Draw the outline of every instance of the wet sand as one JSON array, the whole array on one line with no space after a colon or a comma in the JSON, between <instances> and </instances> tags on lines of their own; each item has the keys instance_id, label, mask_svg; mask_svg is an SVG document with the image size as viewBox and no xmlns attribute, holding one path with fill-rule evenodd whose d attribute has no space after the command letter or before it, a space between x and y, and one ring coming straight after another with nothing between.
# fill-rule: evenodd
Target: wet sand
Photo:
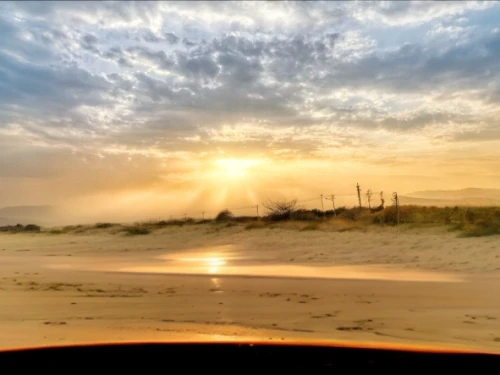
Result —
<instances>
[{"instance_id":1,"label":"wet sand","mask_svg":"<svg viewBox=\"0 0 500 375\"><path fill-rule=\"evenodd\" d=\"M460 239L448 234L434 235L444 237L441 248L434 248L434 257L447 264L468 259L478 269L456 269L456 264L435 268L435 261L424 261L432 256L421 249L419 262L397 262L401 258L415 259L412 248L417 243L429 241L429 235L424 232L409 233L395 239L390 232L373 236L369 233L319 233L325 245L319 249L316 243L300 248L306 232L278 231L271 233L232 228L217 236L199 230L196 237L190 229L178 228L147 236L131 237L103 232L77 235L0 235L0 347L11 347L97 341L261 340L284 341L308 339L337 341L398 343L500 351L500 300L497 296L500 276L494 269L499 239ZM370 241L374 247L383 242L390 244L369 253L365 247ZM484 271L479 273L478 252L484 263ZM379 261L393 257L393 263ZM455 251L448 259L442 260L446 254ZM280 243L278 238L287 236L287 240Z\"/></svg>"}]
</instances>

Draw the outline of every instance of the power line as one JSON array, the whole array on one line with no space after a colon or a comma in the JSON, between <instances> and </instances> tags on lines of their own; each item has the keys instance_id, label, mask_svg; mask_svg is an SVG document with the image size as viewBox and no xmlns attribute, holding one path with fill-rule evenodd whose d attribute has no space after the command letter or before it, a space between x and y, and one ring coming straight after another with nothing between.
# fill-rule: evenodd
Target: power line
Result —
<instances>
[{"instance_id":1,"label":"power line","mask_svg":"<svg viewBox=\"0 0 500 375\"><path fill-rule=\"evenodd\" d=\"M187 212L183 214L173 215L169 215L171 221L175 218L182 218L186 220L192 215L201 215L202 219L205 219L206 214L211 213L217 213L221 211L216 209L210 210L204 210L202 209L197 211ZM256 209L257 213L257 217L259 217L259 204L255 204L255 205L239 207L231 208L226 208L227 210L234 211ZM358 194L336 194L331 196L332 198L324 198L332 201L332 204L334 208L335 205L332 199L336 199L338 197L356 197ZM316 201L320 201L323 203L322 195L318 196L320 197L308 198L309 199L296 200L297 203L304 203ZM335 212L335 207L333 211Z\"/></svg>"},{"instance_id":2,"label":"power line","mask_svg":"<svg viewBox=\"0 0 500 375\"><path fill-rule=\"evenodd\" d=\"M297 203L302 203L307 202L320 200L322 198L315 197L317 198L313 198L305 200L297 200Z\"/></svg>"}]
</instances>

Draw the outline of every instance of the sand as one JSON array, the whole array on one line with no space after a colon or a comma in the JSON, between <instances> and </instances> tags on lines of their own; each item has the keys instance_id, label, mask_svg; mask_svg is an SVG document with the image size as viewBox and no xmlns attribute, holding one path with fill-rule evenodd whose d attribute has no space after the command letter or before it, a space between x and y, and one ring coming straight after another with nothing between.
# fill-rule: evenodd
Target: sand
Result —
<instances>
[{"instance_id":1,"label":"sand","mask_svg":"<svg viewBox=\"0 0 500 375\"><path fill-rule=\"evenodd\" d=\"M165 228L144 236L129 236L109 230L94 230L79 234L0 234L0 348L85 342L134 341L212 341L267 340L283 342L298 340L319 340L355 342L373 342L473 349L500 352L500 238L496 236L479 238L458 238L456 234L439 230L423 229L403 231L399 234L392 230L357 232L300 231L291 229L263 229L245 230L244 226L217 227L208 224Z\"/></svg>"}]
</instances>

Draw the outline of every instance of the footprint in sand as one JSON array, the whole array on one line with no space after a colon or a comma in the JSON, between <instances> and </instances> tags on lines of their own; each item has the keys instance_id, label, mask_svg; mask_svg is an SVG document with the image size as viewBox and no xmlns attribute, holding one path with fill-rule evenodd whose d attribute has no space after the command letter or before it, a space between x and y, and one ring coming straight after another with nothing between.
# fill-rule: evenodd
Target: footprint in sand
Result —
<instances>
[{"instance_id":1,"label":"footprint in sand","mask_svg":"<svg viewBox=\"0 0 500 375\"><path fill-rule=\"evenodd\" d=\"M328 313L320 315L312 315L311 318L314 319L320 319L325 318L336 317L339 312L340 314L340 310L337 310L332 313Z\"/></svg>"},{"instance_id":2,"label":"footprint in sand","mask_svg":"<svg viewBox=\"0 0 500 375\"><path fill-rule=\"evenodd\" d=\"M373 320L371 319L363 319L365 320L360 320L354 321L354 323L362 325L364 324L373 322Z\"/></svg>"},{"instance_id":3,"label":"footprint in sand","mask_svg":"<svg viewBox=\"0 0 500 375\"><path fill-rule=\"evenodd\" d=\"M359 326L343 326L335 328L340 331L360 331L364 330L363 327Z\"/></svg>"},{"instance_id":4,"label":"footprint in sand","mask_svg":"<svg viewBox=\"0 0 500 375\"><path fill-rule=\"evenodd\" d=\"M275 293L265 292L267 293L262 293L258 296L263 297L278 297L282 295L279 293Z\"/></svg>"},{"instance_id":5,"label":"footprint in sand","mask_svg":"<svg viewBox=\"0 0 500 375\"><path fill-rule=\"evenodd\" d=\"M319 319L331 317L333 317L336 315L328 314L324 314L322 315L312 315L311 318L314 319Z\"/></svg>"},{"instance_id":6,"label":"footprint in sand","mask_svg":"<svg viewBox=\"0 0 500 375\"><path fill-rule=\"evenodd\" d=\"M496 320L497 318L493 316L485 315L466 315L468 314L464 315L466 317L473 320L479 319L479 320L483 319L488 320Z\"/></svg>"}]
</instances>

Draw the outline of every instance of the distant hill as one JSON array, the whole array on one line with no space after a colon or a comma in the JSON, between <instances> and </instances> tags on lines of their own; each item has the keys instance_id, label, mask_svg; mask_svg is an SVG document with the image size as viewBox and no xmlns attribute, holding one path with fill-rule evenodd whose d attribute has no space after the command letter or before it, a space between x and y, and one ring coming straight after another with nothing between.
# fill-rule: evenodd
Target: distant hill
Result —
<instances>
[{"instance_id":1,"label":"distant hill","mask_svg":"<svg viewBox=\"0 0 500 375\"><path fill-rule=\"evenodd\" d=\"M18 223L25 224L33 223L36 224L46 225L52 222L52 217L54 213L54 207L50 206L13 206L9 207L0 208L0 225L14 225Z\"/></svg>"},{"instance_id":2,"label":"distant hill","mask_svg":"<svg viewBox=\"0 0 500 375\"><path fill-rule=\"evenodd\" d=\"M500 206L500 189L465 188L467 189L453 190L439 190L419 191L405 194L400 197L401 204L430 205L439 206Z\"/></svg>"}]
</instances>

